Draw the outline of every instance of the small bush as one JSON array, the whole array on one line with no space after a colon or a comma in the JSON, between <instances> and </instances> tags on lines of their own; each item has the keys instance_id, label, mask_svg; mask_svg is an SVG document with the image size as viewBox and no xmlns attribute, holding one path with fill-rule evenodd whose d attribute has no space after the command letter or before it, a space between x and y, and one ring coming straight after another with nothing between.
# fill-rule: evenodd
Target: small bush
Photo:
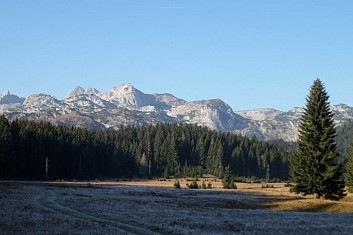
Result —
<instances>
[{"instance_id":1,"label":"small bush","mask_svg":"<svg viewBox=\"0 0 353 235\"><path fill-rule=\"evenodd\" d=\"M203 181L201 187L203 189L207 189L207 187L205 181Z\"/></svg>"},{"instance_id":2,"label":"small bush","mask_svg":"<svg viewBox=\"0 0 353 235\"><path fill-rule=\"evenodd\" d=\"M181 188L179 180L177 180L179 179L175 180L174 184L174 188L179 189Z\"/></svg>"},{"instance_id":3,"label":"small bush","mask_svg":"<svg viewBox=\"0 0 353 235\"><path fill-rule=\"evenodd\" d=\"M274 186L270 184L265 184L267 185L262 185L262 188L274 188Z\"/></svg>"},{"instance_id":4,"label":"small bush","mask_svg":"<svg viewBox=\"0 0 353 235\"><path fill-rule=\"evenodd\" d=\"M199 185L198 185L197 181L193 181L189 186L187 183L188 188L193 189L199 189Z\"/></svg>"},{"instance_id":5,"label":"small bush","mask_svg":"<svg viewBox=\"0 0 353 235\"><path fill-rule=\"evenodd\" d=\"M233 182L229 185L228 189L237 189L237 187L235 183Z\"/></svg>"},{"instance_id":6,"label":"small bush","mask_svg":"<svg viewBox=\"0 0 353 235\"><path fill-rule=\"evenodd\" d=\"M212 185L211 182L208 182L207 187L207 189L212 189Z\"/></svg>"}]
</instances>

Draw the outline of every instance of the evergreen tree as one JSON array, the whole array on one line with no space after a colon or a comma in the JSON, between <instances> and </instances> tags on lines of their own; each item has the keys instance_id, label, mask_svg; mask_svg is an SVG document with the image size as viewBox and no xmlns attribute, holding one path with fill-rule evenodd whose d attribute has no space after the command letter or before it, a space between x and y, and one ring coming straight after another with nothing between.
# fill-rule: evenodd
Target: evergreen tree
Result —
<instances>
[{"instance_id":1,"label":"evergreen tree","mask_svg":"<svg viewBox=\"0 0 353 235\"><path fill-rule=\"evenodd\" d=\"M269 183L270 181L270 169L269 165L267 165L266 174L266 183Z\"/></svg>"},{"instance_id":2,"label":"evergreen tree","mask_svg":"<svg viewBox=\"0 0 353 235\"><path fill-rule=\"evenodd\" d=\"M348 186L348 191L351 193L353 193L353 143L352 141L352 146L346 167L345 181L347 188Z\"/></svg>"},{"instance_id":3,"label":"evergreen tree","mask_svg":"<svg viewBox=\"0 0 353 235\"><path fill-rule=\"evenodd\" d=\"M179 189L181 188L180 183L178 179L176 179L174 183L174 188Z\"/></svg>"},{"instance_id":4,"label":"evergreen tree","mask_svg":"<svg viewBox=\"0 0 353 235\"><path fill-rule=\"evenodd\" d=\"M345 196L344 191L344 185L342 181L342 168L339 164L334 164L334 160L338 157L335 140L336 133L334 124L333 115L328 102L329 97L321 81L317 79L312 86L309 95L306 100L307 102L305 110L300 120L298 144L297 150L290 160L290 176L293 183L291 190L296 193L302 193L303 195L312 194L316 194L317 198L323 196L327 199L331 199L338 200Z\"/></svg>"},{"instance_id":5,"label":"evergreen tree","mask_svg":"<svg viewBox=\"0 0 353 235\"><path fill-rule=\"evenodd\" d=\"M148 166L149 168L148 164L149 164L147 160L146 154L144 153L143 153L141 158L140 161L140 168L139 170L140 176L145 177L148 175Z\"/></svg>"},{"instance_id":6,"label":"evergreen tree","mask_svg":"<svg viewBox=\"0 0 353 235\"><path fill-rule=\"evenodd\" d=\"M227 166L225 169L223 180L222 182L224 190L225 189L235 189L237 188L234 182L234 178L232 174L232 172L230 166Z\"/></svg>"},{"instance_id":7,"label":"evergreen tree","mask_svg":"<svg viewBox=\"0 0 353 235\"><path fill-rule=\"evenodd\" d=\"M165 179L169 179L170 175L169 169L170 168L166 167L163 173L163 178Z\"/></svg>"},{"instance_id":8,"label":"evergreen tree","mask_svg":"<svg viewBox=\"0 0 353 235\"><path fill-rule=\"evenodd\" d=\"M4 115L0 116L0 177L7 177L9 173L11 165L11 161L13 157L12 145L11 140L12 142L10 128L10 124Z\"/></svg>"}]
</instances>

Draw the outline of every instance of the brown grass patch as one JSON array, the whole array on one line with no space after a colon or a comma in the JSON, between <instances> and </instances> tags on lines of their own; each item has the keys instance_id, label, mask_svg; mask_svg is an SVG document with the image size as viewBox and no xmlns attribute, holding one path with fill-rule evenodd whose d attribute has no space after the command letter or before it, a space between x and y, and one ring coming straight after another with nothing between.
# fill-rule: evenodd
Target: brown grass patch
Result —
<instances>
[{"instance_id":1,"label":"brown grass patch","mask_svg":"<svg viewBox=\"0 0 353 235\"><path fill-rule=\"evenodd\" d=\"M289 188L285 187L285 183L269 183L274 188L263 188L263 183L236 183L238 189L234 190L223 190L221 180L219 179L208 177L210 178L200 178L198 182L201 186L202 181L206 181L206 185L210 181L214 190L220 191L233 191L237 193L246 193L252 201L239 201L235 207L245 209L265 209L279 211L294 211L317 212L353 213L353 194L348 194L346 197L339 201L334 201L322 199L316 199L314 195L304 196L288 192ZM130 181L113 183L118 185L133 186L156 187L174 188L174 178L166 181L151 180L145 181ZM192 179L179 179L182 188L186 188L186 184L190 184ZM99 182L98 185L110 185L112 182Z\"/></svg>"}]
</instances>

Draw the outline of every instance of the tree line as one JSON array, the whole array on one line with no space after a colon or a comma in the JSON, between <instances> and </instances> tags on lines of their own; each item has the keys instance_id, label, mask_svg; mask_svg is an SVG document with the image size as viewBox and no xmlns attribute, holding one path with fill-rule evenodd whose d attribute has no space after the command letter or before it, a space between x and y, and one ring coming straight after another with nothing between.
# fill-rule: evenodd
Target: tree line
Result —
<instances>
[{"instance_id":1,"label":"tree line","mask_svg":"<svg viewBox=\"0 0 353 235\"><path fill-rule=\"evenodd\" d=\"M225 169L228 165L235 176L265 178L269 171L272 178L287 179L289 170L289 153L286 144L282 142L269 142L259 141L256 137L248 138L237 134L212 131L207 128L189 124L160 124L144 127L123 127L115 131L97 131L73 127L55 126L49 123L16 119L12 121L7 120L4 116L0 116L0 178L30 179L86 179L143 176L159 177L172 175L177 177L192 176L200 176L205 173L209 173L219 177L223 176ZM48 174L46 174L46 159L48 159Z\"/></svg>"}]
</instances>

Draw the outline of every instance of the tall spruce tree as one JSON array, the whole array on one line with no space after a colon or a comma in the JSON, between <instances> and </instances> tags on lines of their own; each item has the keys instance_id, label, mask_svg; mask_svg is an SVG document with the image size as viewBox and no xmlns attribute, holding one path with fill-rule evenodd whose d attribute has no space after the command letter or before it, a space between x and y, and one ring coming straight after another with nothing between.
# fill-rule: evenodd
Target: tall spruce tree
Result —
<instances>
[{"instance_id":1,"label":"tall spruce tree","mask_svg":"<svg viewBox=\"0 0 353 235\"><path fill-rule=\"evenodd\" d=\"M312 86L309 95L306 99L307 103L299 124L299 134L297 152L290 158L290 177L293 184L291 190L296 193L306 195L315 193L317 198L324 197L325 199L338 200L345 196L344 189L344 184L342 180L342 166L334 163L338 155L336 148L335 138L336 134L333 116L334 115L330 108L328 101L329 97L321 81L317 79Z\"/></svg>"}]
</instances>

